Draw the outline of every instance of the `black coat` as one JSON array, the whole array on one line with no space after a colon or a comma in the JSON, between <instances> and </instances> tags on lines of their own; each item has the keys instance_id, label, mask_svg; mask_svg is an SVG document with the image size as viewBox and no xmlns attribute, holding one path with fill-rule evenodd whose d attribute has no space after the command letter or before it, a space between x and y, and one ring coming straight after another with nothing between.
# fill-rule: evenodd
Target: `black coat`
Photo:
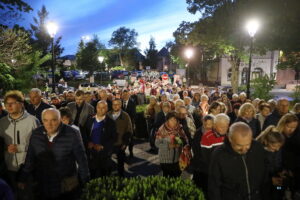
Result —
<instances>
[{"instance_id":1,"label":"black coat","mask_svg":"<svg viewBox=\"0 0 300 200\"><path fill-rule=\"evenodd\" d=\"M132 123L133 124L134 124L136 117L136 104L133 99L129 98L127 105L126 109L125 107L124 109L123 102L122 100L122 110L126 112L130 116Z\"/></svg>"},{"instance_id":2,"label":"black coat","mask_svg":"<svg viewBox=\"0 0 300 200\"><path fill-rule=\"evenodd\" d=\"M282 116L282 114L281 116L277 110L275 110L268 116L267 116L264 122L263 129L264 131L268 126L272 125L277 126L278 123Z\"/></svg>"},{"instance_id":3,"label":"black coat","mask_svg":"<svg viewBox=\"0 0 300 200\"><path fill-rule=\"evenodd\" d=\"M256 138L261 132L261 128L260 123L258 119L254 118L249 122L248 122L244 119L240 117L239 117L234 121L237 122L243 122L250 126L250 127L252 131L253 138Z\"/></svg>"},{"instance_id":4,"label":"black coat","mask_svg":"<svg viewBox=\"0 0 300 200\"><path fill-rule=\"evenodd\" d=\"M110 118L111 117L106 116L106 117L104 120L104 125L102 129L103 133L102 131L103 134L101 134L100 143L104 148L102 152L108 156L109 156L112 154L113 148L113 144L115 140L116 136L116 125L115 121ZM91 136L93 125L95 119L96 118L91 116L87 119L86 123L83 128L83 132L82 134L84 138L86 138L84 142L85 142L85 146L87 146L87 143L91 141Z\"/></svg>"},{"instance_id":5,"label":"black coat","mask_svg":"<svg viewBox=\"0 0 300 200\"><path fill-rule=\"evenodd\" d=\"M157 113L156 118L155 116L155 121L153 127L155 130L156 132L166 121L166 117L163 111L159 111L161 112Z\"/></svg>"},{"instance_id":6,"label":"black coat","mask_svg":"<svg viewBox=\"0 0 300 200\"><path fill-rule=\"evenodd\" d=\"M268 195L263 193L268 191L263 188L267 186L267 175L268 171L267 168L266 153L262 145L256 141L253 140L250 148L246 155L241 155L235 152L232 148L227 138L224 144L215 150L212 155L209 171L209 178L208 182L209 192L209 200L248 200L248 184L250 187L250 192L251 200L265 200Z\"/></svg>"},{"instance_id":7,"label":"black coat","mask_svg":"<svg viewBox=\"0 0 300 200\"><path fill-rule=\"evenodd\" d=\"M61 124L60 126L58 135L54 139L52 145L50 145L47 135L45 134L45 130L43 126L38 128L33 131L30 141L24 167L21 174L20 179L21 182L26 182L27 177L31 174L33 174L35 179L38 183L39 191L43 194L50 198L58 197L61 193L61 183L63 179L79 174L80 179L82 183L86 183L89 179L89 172L87 158L80 134L77 130L67 125Z\"/></svg>"},{"instance_id":8,"label":"black coat","mask_svg":"<svg viewBox=\"0 0 300 200\"><path fill-rule=\"evenodd\" d=\"M43 111L44 110L50 108L54 108L48 104L47 104L42 101L41 102L41 103L37 109L34 108L34 105L30 104L27 104L29 105L25 107L28 113L34 116L42 123L41 115Z\"/></svg>"}]
</instances>

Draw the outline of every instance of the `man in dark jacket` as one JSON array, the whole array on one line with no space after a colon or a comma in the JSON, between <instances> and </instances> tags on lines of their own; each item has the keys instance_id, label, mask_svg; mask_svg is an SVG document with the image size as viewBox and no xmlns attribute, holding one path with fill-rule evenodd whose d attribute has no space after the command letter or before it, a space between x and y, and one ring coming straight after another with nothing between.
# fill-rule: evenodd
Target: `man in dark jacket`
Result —
<instances>
[{"instance_id":1,"label":"man in dark jacket","mask_svg":"<svg viewBox=\"0 0 300 200\"><path fill-rule=\"evenodd\" d=\"M237 122L232 125L229 130L228 139L226 139L224 144L215 150L212 155L209 171L208 192L210 200L262 200L268 198L265 187L267 183L267 168L266 155L263 146L256 141L252 140L252 135L251 128L246 124L242 122Z\"/></svg>"},{"instance_id":2,"label":"man in dark jacket","mask_svg":"<svg viewBox=\"0 0 300 200\"><path fill-rule=\"evenodd\" d=\"M44 110L48 108L52 108L53 107L48 104L47 104L42 101L42 95L41 90L37 88L32 88L29 94L30 100L30 104L28 104L25 108L29 114L35 116L42 124L41 115L43 111Z\"/></svg>"},{"instance_id":3,"label":"man in dark jacket","mask_svg":"<svg viewBox=\"0 0 300 200\"><path fill-rule=\"evenodd\" d=\"M37 199L76 199L80 196L78 195L79 181L83 184L89 180L89 172L87 158L80 134L77 130L67 125L61 124L60 114L58 110L52 108L43 111L42 116L43 123L44 125L34 130L31 137L26 158L24 167L21 174L19 186L21 189L25 187L24 183L25 183L28 176L33 173L34 178L37 182ZM77 179L79 174L80 180Z\"/></svg>"},{"instance_id":4,"label":"man in dark jacket","mask_svg":"<svg viewBox=\"0 0 300 200\"><path fill-rule=\"evenodd\" d=\"M125 112L121 110L122 105L122 101L120 99L117 99L113 100L112 105L113 110L109 112L108 111L108 116L115 121L116 124L117 134L115 142L114 141L115 152L117 155L118 168L118 172L119 176L123 177L124 175L124 169L125 155L125 150L127 147L130 141L130 139L133 133L131 120L128 114Z\"/></svg>"},{"instance_id":5,"label":"man in dark jacket","mask_svg":"<svg viewBox=\"0 0 300 200\"><path fill-rule=\"evenodd\" d=\"M279 99L277 103L276 109L268 116L266 118L264 122L263 129L264 131L268 126L272 125L277 126L278 123L282 116L288 113L289 111L289 102L288 100L283 98L284 99Z\"/></svg>"},{"instance_id":6,"label":"man in dark jacket","mask_svg":"<svg viewBox=\"0 0 300 200\"><path fill-rule=\"evenodd\" d=\"M89 117L84 127L85 133L88 139L87 150L89 165L90 170L92 179L104 176L109 176L111 171L111 157L113 150L113 143L115 139L116 135L116 126L114 121L106 115L108 110L108 104L104 101L99 101L96 108L97 112L95 116Z\"/></svg>"},{"instance_id":7,"label":"man in dark jacket","mask_svg":"<svg viewBox=\"0 0 300 200\"><path fill-rule=\"evenodd\" d=\"M133 129L133 137L134 135L135 131L135 127L136 109L136 104L133 99L130 98L130 95L128 91L126 90L125 89L122 93L122 110L126 112L130 117ZM130 156L133 157L133 149L134 143L133 138L132 136L129 144L129 148Z\"/></svg>"}]
</instances>

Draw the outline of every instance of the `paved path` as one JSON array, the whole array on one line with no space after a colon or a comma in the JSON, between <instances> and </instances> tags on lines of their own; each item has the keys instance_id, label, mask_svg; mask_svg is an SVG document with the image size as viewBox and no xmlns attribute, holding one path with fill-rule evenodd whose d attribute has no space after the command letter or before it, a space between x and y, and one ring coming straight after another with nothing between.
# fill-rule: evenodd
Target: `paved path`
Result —
<instances>
[{"instance_id":1,"label":"paved path","mask_svg":"<svg viewBox=\"0 0 300 200\"><path fill-rule=\"evenodd\" d=\"M125 165L125 176L128 177L140 176L143 177L154 175L158 175L162 176L162 173L160 168L158 155L149 152L150 146L148 141L147 140L137 139L134 146L133 151L134 156L133 158L129 158L129 153L128 148L126 151L127 157ZM184 171L182 175L183 179L191 178L190 174ZM116 170L114 170L112 175L117 174ZM116 162L114 155L112 159Z\"/></svg>"}]
</instances>

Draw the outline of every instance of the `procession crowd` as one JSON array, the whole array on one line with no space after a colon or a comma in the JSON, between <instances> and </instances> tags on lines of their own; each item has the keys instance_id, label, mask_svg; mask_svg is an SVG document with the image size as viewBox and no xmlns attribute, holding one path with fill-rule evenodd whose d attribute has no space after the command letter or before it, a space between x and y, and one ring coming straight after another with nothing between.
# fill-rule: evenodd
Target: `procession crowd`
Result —
<instances>
[{"instance_id":1,"label":"procession crowd","mask_svg":"<svg viewBox=\"0 0 300 200\"><path fill-rule=\"evenodd\" d=\"M110 176L112 172L112 156L116 155L118 176L124 177L124 163L127 157L133 157L134 137L137 133L136 124L137 119L136 105L148 104L144 111L147 127L143 130L148 134L150 151L158 154L162 175L168 177L179 177L184 169L193 174L192 180L204 193L207 200L259 200L300 199L300 103L296 103L292 109L288 99L273 100L247 99L246 93L234 94L231 89L224 90L203 88L191 88L184 85L170 85L157 80L151 82L138 81L123 88L114 85L93 91L64 91L60 94L48 94L37 88L32 88L28 94L23 94L19 91L8 91L3 98L3 106L0 101L0 198L7 199L80 199L81 190L89 180L105 176ZM127 147L130 153L126 155Z\"/></svg>"}]
</instances>

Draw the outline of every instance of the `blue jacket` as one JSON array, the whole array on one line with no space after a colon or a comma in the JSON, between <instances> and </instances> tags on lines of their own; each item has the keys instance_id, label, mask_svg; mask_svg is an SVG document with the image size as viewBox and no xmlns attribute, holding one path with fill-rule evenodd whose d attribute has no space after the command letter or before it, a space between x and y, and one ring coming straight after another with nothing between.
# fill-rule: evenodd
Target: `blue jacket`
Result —
<instances>
[{"instance_id":1,"label":"blue jacket","mask_svg":"<svg viewBox=\"0 0 300 200\"><path fill-rule=\"evenodd\" d=\"M88 182L90 176L89 172L87 159L84 146L79 132L73 128L67 125L61 124L59 128L59 133L53 140L52 146L50 145L43 125L42 126L34 130L31 137L26 158L24 167L21 172L20 181L24 183L29 174L33 174L34 178L38 183L39 188L43 195L47 195L47 197L58 197L61 193L61 183L64 178L70 177L78 174L82 183ZM77 162L78 167L75 166Z\"/></svg>"}]
</instances>

